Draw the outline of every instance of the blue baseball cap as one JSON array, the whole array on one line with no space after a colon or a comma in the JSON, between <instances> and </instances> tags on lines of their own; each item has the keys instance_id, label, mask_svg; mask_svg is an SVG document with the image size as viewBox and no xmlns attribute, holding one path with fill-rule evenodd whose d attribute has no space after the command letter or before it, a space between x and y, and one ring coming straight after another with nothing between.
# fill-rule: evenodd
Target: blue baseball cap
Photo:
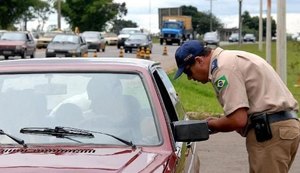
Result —
<instances>
[{"instance_id":1,"label":"blue baseball cap","mask_svg":"<svg viewBox=\"0 0 300 173\"><path fill-rule=\"evenodd\" d=\"M186 66L194 63L195 57L202 53L202 52L204 49L204 44L197 40L191 40L185 42L176 50L175 57L178 69L174 77L174 79L177 79L183 72Z\"/></svg>"}]
</instances>

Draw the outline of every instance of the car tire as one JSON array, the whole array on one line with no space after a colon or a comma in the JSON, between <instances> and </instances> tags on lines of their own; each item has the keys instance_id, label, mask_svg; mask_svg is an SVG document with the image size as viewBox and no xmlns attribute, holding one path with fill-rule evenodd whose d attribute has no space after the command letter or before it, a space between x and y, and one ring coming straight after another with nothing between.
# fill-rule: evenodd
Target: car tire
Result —
<instances>
[{"instance_id":1,"label":"car tire","mask_svg":"<svg viewBox=\"0 0 300 173\"><path fill-rule=\"evenodd\" d=\"M32 54L31 56L30 54L30 58L35 58L35 52L36 54L35 50Z\"/></svg>"},{"instance_id":2,"label":"car tire","mask_svg":"<svg viewBox=\"0 0 300 173\"><path fill-rule=\"evenodd\" d=\"M22 59L26 58L26 52L25 50L21 56Z\"/></svg>"},{"instance_id":3,"label":"car tire","mask_svg":"<svg viewBox=\"0 0 300 173\"><path fill-rule=\"evenodd\" d=\"M9 56L4 56L4 59L7 60L9 59Z\"/></svg>"},{"instance_id":4,"label":"car tire","mask_svg":"<svg viewBox=\"0 0 300 173\"><path fill-rule=\"evenodd\" d=\"M105 52L105 48L104 49L103 47L102 52Z\"/></svg>"}]
</instances>

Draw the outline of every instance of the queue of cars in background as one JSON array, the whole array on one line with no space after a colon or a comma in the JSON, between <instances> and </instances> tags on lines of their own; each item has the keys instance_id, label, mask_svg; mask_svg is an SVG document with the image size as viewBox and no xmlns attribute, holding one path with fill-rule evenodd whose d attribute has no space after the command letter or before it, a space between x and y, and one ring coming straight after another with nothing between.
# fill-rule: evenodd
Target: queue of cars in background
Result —
<instances>
[{"instance_id":1,"label":"queue of cars in background","mask_svg":"<svg viewBox=\"0 0 300 173\"><path fill-rule=\"evenodd\" d=\"M51 41L48 45L46 49L46 57L84 57L88 52L88 45L84 38L80 35L70 34L57 34Z\"/></svg>"},{"instance_id":2,"label":"queue of cars in background","mask_svg":"<svg viewBox=\"0 0 300 173\"><path fill-rule=\"evenodd\" d=\"M133 58L102 58L50 58L25 60L5 61L0 61L0 100L1 154L0 159L1 165L0 172L75 172L79 173L94 172L104 172L108 173L123 172L133 173L140 172L174 172L179 171L180 161L185 161L185 155L183 151L184 142L190 142L206 140L210 137L206 121L181 119L186 115L178 96L169 78L158 62Z\"/></svg>"},{"instance_id":3,"label":"queue of cars in background","mask_svg":"<svg viewBox=\"0 0 300 173\"><path fill-rule=\"evenodd\" d=\"M25 58L29 55L31 59L35 57L36 48L36 44L33 37L31 33L27 31L5 31L7 32L3 32L0 38L0 55L4 56L4 59L9 59L9 57L14 56L20 56L21 58Z\"/></svg>"},{"instance_id":4,"label":"queue of cars in background","mask_svg":"<svg viewBox=\"0 0 300 173\"><path fill-rule=\"evenodd\" d=\"M151 54L153 45L151 37L149 34L140 33L136 33L138 34L131 34L125 41L124 45L124 49L125 53L130 52L131 54L133 50L141 49L143 48L146 52L147 48L148 48Z\"/></svg>"},{"instance_id":5,"label":"queue of cars in background","mask_svg":"<svg viewBox=\"0 0 300 173\"><path fill-rule=\"evenodd\" d=\"M139 28L123 28L120 32L118 36L117 48L119 49L122 45L124 47L125 40L128 39L131 34L140 33L142 33L142 30Z\"/></svg>"},{"instance_id":6,"label":"queue of cars in background","mask_svg":"<svg viewBox=\"0 0 300 173\"><path fill-rule=\"evenodd\" d=\"M103 53L104 51L105 53L106 43L106 42L102 34L98 31L84 31L81 35L83 36L86 41L88 45L88 48L91 49L96 49L96 50L98 53L101 49Z\"/></svg>"}]
</instances>

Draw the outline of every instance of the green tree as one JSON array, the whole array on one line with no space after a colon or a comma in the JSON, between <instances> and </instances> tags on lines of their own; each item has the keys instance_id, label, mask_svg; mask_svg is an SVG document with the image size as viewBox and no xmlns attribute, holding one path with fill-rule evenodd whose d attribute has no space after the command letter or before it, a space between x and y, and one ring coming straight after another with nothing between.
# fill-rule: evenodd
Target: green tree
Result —
<instances>
[{"instance_id":1,"label":"green tree","mask_svg":"<svg viewBox=\"0 0 300 173\"><path fill-rule=\"evenodd\" d=\"M32 14L29 13L28 10L31 10L37 3L41 1L42 0L1 0L0 3L0 16L2 16L0 19L0 25L1 29L7 29L14 28L14 24L20 21L20 19L24 18L25 16L29 17L33 17Z\"/></svg>"},{"instance_id":2,"label":"green tree","mask_svg":"<svg viewBox=\"0 0 300 173\"><path fill-rule=\"evenodd\" d=\"M190 6L181 6L183 15L192 16L192 24L194 31L195 31L200 34L203 34L210 31L210 13L208 12L199 12L196 7ZM216 16L212 14L212 30L215 31L223 27L223 25L220 21Z\"/></svg>"},{"instance_id":3,"label":"green tree","mask_svg":"<svg viewBox=\"0 0 300 173\"><path fill-rule=\"evenodd\" d=\"M242 25L243 32L242 30L243 36L246 33L252 33L258 36L259 24L259 17L257 16L251 17L249 12L247 11L245 11L242 15ZM276 23L274 19L272 19L271 26L271 36L275 36L276 34ZM263 37L267 36L266 35L266 23L267 19L265 18L263 18Z\"/></svg>"},{"instance_id":4,"label":"green tree","mask_svg":"<svg viewBox=\"0 0 300 173\"><path fill-rule=\"evenodd\" d=\"M70 24L71 28L79 27L80 31L93 30L100 31L104 30L107 22L114 19L119 16L120 17L127 14L126 3L114 3L113 0L66 0L61 2L61 14L65 17L66 21ZM58 7L55 4L54 7Z\"/></svg>"},{"instance_id":5,"label":"green tree","mask_svg":"<svg viewBox=\"0 0 300 173\"><path fill-rule=\"evenodd\" d=\"M134 22L130 20L116 19L114 20L113 20L112 24L113 26L111 30L109 31L119 34L119 32L120 32L122 28L129 27L138 27L137 23Z\"/></svg>"}]
</instances>

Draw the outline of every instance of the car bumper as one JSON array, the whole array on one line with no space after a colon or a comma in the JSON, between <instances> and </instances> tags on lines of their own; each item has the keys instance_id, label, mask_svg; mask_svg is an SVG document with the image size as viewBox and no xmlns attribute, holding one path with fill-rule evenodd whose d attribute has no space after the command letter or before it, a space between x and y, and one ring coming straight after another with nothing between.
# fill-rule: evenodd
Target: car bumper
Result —
<instances>
[{"instance_id":1,"label":"car bumper","mask_svg":"<svg viewBox=\"0 0 300 173\"><path fill-rule=\"evenodd\" d=\"M63 52L46 52L46 57L81 57L81 53L75 52L77 53Z\"/></svg>"},{"instance_id":2,"label":"car bumper","mask_svg":"<svg viewBox=\"0 0 300 173\"><path fill-rule=\"evenodd\" d=\"M140 46L142 45L125 45L124 48L126 50L131 50L141 48L142 48L143 46L144 50L148 48L150 48L150 46L148 45Z\"/></svg>"},{"instance_id":3,"label":"car bumper","mask_svg":"<svg viewBox=\"0 0 300 173\"><path fill-rule=\"evenodd\" d=\"M1 49L0 51L0 55L7 56L19 56L23 55L25 50L23 49Z\"/></svg>"},{"instance_id":4,"label":"car bumper","mask_svg":"<svg viewBox=\"0 0 300 173\"><path fill-rule=\"evenodd\" d=\"M88 43L88 49L100 49L100 43Z\"/></svg>"}]
</instances>

